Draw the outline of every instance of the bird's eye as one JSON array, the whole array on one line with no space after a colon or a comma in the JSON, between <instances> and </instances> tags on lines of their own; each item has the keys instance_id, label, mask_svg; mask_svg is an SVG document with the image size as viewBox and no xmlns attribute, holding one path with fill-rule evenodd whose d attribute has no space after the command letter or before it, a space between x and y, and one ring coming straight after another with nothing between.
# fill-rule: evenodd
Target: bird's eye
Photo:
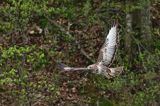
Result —
<instances>
[{"instance_id":1,"label":"bird's eye","mask_svg":"<svg viewBox=\"0 0 160 106\"><path fill-rule=\"evenodd\" d=\"M92 66L87 67L90 69L91 67Z\"/></svg>"}]
</instances>

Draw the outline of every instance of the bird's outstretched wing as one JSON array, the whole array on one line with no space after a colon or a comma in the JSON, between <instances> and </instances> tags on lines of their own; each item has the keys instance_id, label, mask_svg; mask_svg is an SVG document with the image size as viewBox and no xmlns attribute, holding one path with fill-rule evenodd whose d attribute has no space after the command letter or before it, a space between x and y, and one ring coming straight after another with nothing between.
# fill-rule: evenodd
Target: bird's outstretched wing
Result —
<instances>
[{"instance_id":1,"label":"bird's outstretched wing","mask_svg":"<svg viewBox=\"0 0 160 106\"><path fill-rule=\"evenodd\" d=\"M98 58L98 62L102 62L105 66L109 67L112 63L115 55L118 43L118 38L117 29L118 23L115 23L111 28L105 40L105 42L100 50L100 52Z\"/></svg>"},{"instance_id":2,"label":"bird's outstretched wing","mask_svg":"<svg viewBox=\"0 0 160 106\"><path fill-rule=\"evenodd\" d=\"M70 67L62 63L57 63L58 68L64 72L69 71L77 71L82 70L87 71L92 69L88 69L87 67Z\"/></svg>"}]
</instances>

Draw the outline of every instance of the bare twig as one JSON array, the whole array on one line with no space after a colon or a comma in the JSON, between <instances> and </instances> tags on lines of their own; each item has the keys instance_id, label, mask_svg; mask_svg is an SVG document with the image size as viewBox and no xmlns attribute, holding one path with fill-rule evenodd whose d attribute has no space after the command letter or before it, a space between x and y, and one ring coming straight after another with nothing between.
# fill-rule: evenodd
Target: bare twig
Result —
<instances>
[{"instance_id":1,"label":"bare twig","mask_svg":"<svg viewBox=\"0 0 160 106\"><path fill-rule=\"evenodd\" d=\"M58 24L53 20L52 21L49 17L45 16L44 16L46 19L57 27L64 33L67 35L72 36L69 32L69 29L71 28L67 28L68 31L64 30L66 29L64 28ZM96 62L94 60L90 58L90 57L80 45L78 41L77 41L75 37L74 38L76 45L77 43L78 49L79 49L81 54L85 56L87 59L93 63Z\"/></svg>"},{"instance_id":2,"label":"bare twig","mask_svg":"<svg viewBox=\"0 0 160 106\"><path fill-rule=\"evenodd\" d=\"M90 57L81 46L77 40L76 43L78 46L78 48L80 51L87 59L93 63L94 63L96 62L92 59Z\"/></svg>"},{"instance_id":3,"label":"bare twig","mask_svg":"<svg viewBox=\"0 0 160 106\"><path fill-rule=\"evenodd\" d=\"M46 19L57 27L63 32L68 35L69 34L65 32L67 32L63 27L58 24L56 24L58 23L46 16L44 16Z\"/></svg>"}]
</instances>

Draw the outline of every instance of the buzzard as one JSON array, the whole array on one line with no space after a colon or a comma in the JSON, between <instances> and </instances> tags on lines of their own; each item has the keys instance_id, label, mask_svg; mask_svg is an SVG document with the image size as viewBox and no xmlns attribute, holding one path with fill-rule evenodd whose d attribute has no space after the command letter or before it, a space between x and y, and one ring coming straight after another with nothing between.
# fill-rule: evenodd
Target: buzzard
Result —
<instances>
[{"instance_id":1,"label":"buzzard","mask_svg":"<svg viewBox=\"0 0 160 106\"><path fill-rule=\"evenodd\" d=\"M113 62L116 52L118 45L119 36L117 30L118 24L117 22L113 24L113 25L109 31L109 32L107 36L103 45L100 50L97 62L94 64L87 66L89 67L84 68L80 68L70 67L65 65L61 63L60 65L59 63L59 67L64 71L73 71L84 70L89 71L89 70L94 73L96 74L100 74L106 76L107 78L111 78L116 76L120 74L123 70L123 67L110 68L110 67Z\"/></svg>"}]
</instances>

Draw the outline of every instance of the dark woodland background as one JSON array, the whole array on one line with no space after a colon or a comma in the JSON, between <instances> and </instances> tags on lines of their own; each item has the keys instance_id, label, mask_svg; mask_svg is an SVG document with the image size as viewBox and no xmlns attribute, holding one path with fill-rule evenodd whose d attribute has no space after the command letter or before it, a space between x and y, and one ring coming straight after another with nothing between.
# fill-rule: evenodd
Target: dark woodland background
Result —
<instances>
[{"instance_id":1,"label":"dark woodland background","mask_svg":"<svg viewBox=\"0 0 160 106\"><path fill-rule=\"evenodd\" d=\"M159 0L88 0L1 0L0 3L0 106L160 106L160 27L160 4ZM112 24L115 19L118 19L119 25L120 45L114 63L111 67L124 66L125 68L124 72L118 77L111 79L107 79L102 76L86 72L76 72L60 73L60 70L56 66L56 62L62 62L70 66L81 67L91 64L97 59L99 50L102 45L109 30Z\"/></svg>"}]
</instances>

